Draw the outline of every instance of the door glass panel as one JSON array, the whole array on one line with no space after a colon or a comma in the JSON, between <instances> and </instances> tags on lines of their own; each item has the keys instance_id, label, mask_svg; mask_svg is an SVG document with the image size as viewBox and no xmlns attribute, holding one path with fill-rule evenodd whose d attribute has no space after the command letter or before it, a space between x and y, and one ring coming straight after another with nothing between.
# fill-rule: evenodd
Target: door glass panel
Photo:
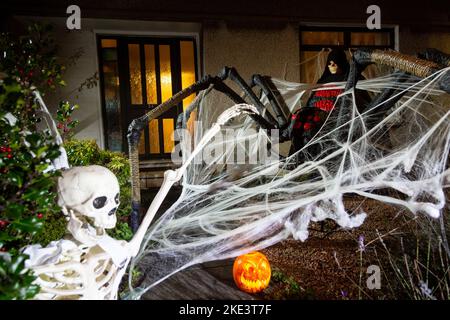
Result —
<instances>
[{"instance_id":1,"label":"door glass panel","mask_svg":"<svg viewBox=\"0 0 450 320\"><path fill-rule=\"evenodd\" d=\"M139 44L129 44L128 47L129 58L130 82L130 86L131 104L142 104L142 91L141 72L140 55Z\"/></svg>"},{"instance_id":2,"label":"door glass panel","mask_svg":"<svg viewBox=\"0 0 450 320\"><path fill-rule=\"evenodd\" d=\"M170 119L165 118L167 119L163 119L163 125L164 145L164 153L171 153L174 147L173 135L174 127L174 119L170 118Z\"/></svg>"},{"instance_id":3,"label":"door glass panel","mask_svg":"<svg viewBox=\"0 0 450 320\"><path fill-rule=\"evenodd\" d=\"M160 63L160 72L161 92L161 96L162 102L168 100L172 95L172 85L171 72L170 49L169 45L159 45Z\"/></svg>"},{"instance_id":4,"label":"door glass panel","mask_svg":"<svg viewBox=\"0 0 450 320\"><path fill-rule=\"evenodd\" d=\"M110 150L126 152L127 124L140 117L154 106L171 98L173 94L194 84L196 80L196 51L195 40L186 38L138 38L129 38L121 36L106 36L99 39L100 55L100 68L102 83L105 137L105 147ZM140 134L140 140L137 146L140 160L146 159L167 158L176 146L173 137L175 126L175 121L180 111L190 105L195 98L195 94L192 94L161 117L148 122L148 126ZM195 111L187 125L190 129L195 116ZM126 79L124 83L119 83L119 79ZM126 97L126 101L120 101L120 97ZM125 51L122 56L122 47Z\"/></svg>"},{"instance_id":5,"label":"door glass panel","mask_svg":"<svg viewBox=\"0 0 450 320\"><path fill-rule=\"evenodd\" d=\"M145 70L146 84L147 100L147 104L157 104L157 86L156 82L155 59L155 52L154 45L144 45L145 57L145 64L146 72Z\"/></svg>"},{"instance_id":6,"label":"door glass panel","mask_svg":"<svg viewBox=\"0 0 450 320\"><path fill-rule=\"evenodd\" d=\"M194 41L180 41L181 68L182 73L181 75L182 85L182 89L184 89L195 83L196 79L195 72ZM196 95L193 94L183 100L183 109L184 111L188 105L192 102Z\"/></svg>"},{"instance_id":7,"label":"door glass panel","mask_svg":"<svg viewBox=\"0 0 450 320\"><path fill-rule=\"evenodd\" d=\"M116 48L117 46L117 40L113 39L102 39L101 42L101 47L104 48Z\"/></svg>"},{"instance_id":8,"label":"door glass panel","mask_svg":"<svg viewBox=\"0 0 450 320\"><path fill-rule=\"evenodd\" d=\"M149 135L150 153L155 154L159 154L160 152L159 133L158 123L158 119L154 119L149 122Z\"/></svg>"},{"instance_id":9,"label":"door glass panel","mask_svg":"<svg viewBox=\"0 0 450 320\"><path fill-rule=\"evenodd\" d=\"M106 134L107 148L113 151L122 151L122 137L121 122L120 101L119 78L117 55L117 48L116 40L112 39L101 39L101 46L102 67L103 79L103 84L106 122L105 120L106 129L105 127Z\"/></svg>"}]
</instances>

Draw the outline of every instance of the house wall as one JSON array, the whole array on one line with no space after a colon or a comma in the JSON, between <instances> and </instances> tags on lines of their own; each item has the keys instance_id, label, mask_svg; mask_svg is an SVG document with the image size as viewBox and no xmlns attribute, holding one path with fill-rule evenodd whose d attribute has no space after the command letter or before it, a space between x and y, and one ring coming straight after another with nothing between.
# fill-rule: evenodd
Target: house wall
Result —
<instances>
[{"instance_id":1,"label":"house wall","mask_svg":"<svg viewBox=\"0 0 450 320\"><path fill-rule=\"evenodd\" d=\"M299 28L294 24L285 24L261 27L253 25L241 27L230 26L222 22L214 24L204 24L203 29L203 49L205 74L218 74L224 66L232 66L237 70L244 80L248 82L253 74L261 74L296 82L300 82L299 53ZM230 102L224 95L215 95L210 105L223 105L223 103ZM280 153L285 155L288 153L290 144L284 143L279 146ZM229 86L241 93L241 90L234 83L226 82Z\"/></svg>"},{"instance_id":2,"label":"house wall","mask_svg":"<svg viewBox=\"0 0 450 320\"><path fill-rule=\"evenodd\" d=\"M296 22L289 22L256 25L251 23L230 24L217 20L200 23L170 22L138 21L82 18L81 30L67 31L65 18L33 17L14 17L20 21L29 20L38 20L50 22L55 25L55 36L60 48L60 56L66 59L82 48L83 53L74 66L69 66L65 75L67 86L44 98L53 111L58 102L63 99L80 105L80 109L74 114L74 118L79 119L80 123L76 131L76 138L94 138L100 146L104 147L103 127L101 106L100 89L96 87L78 92L77 88L89 77L98 71L96 33L106 34L153 35L165 35L169 36L185 34L200 36L200 64L202 74L216 74L225 66L234 66L245 80L249 80L252 74L258 73L293 81L299 81L299 28ZM446 52L450 52L450 32L424 32L401 26L399 30L399 47L401 52L413 54L419 52L428 47L433 47Z\"/></svg>"},{"instance_id":3,"label":"house wall","mask_svg":"<svg viewBox=\"0 0 450 320\"><path fill-rule=\"evenodd\" d=\"M245 80L249 80L252 74L258 73L279 78L283 78L287 68L286 80L293 81L299 81L299 70L298 66L299 52L299 40L298 27L291 24L282 24L281 26L265 28L259 28L254 26L238 28L234 27L229 27L225 22L214 24L205 24L203 28L203 48L205 73L216 74L225 66L232 66L236 68L240 74Z\"/></svg>"},{"instance_id":4,"label":"house wall","mask_svg":"<svg viewBox=\"0 0 450 320\"><path fill-rule=\"evenodd\" d=\"M104 148L104 142L102 112L100 90L99 86L90 89L84 88L80 93L77 89L85 80L98 72L98 62L96 38L96 34L119 34L142 35L163 35L167 36L200 34L201 26L197 23L162 22L142 21L135 21L83 18L81 24L81 30L73 30L69 31L66 27L66 18L36 17L16 17L20 22L31 21L45 21L54 25L55 39L59 47L59 55L63 62L67 63L67 59L72 56L81 49L83 53L73 66L68 66L64 76L67 86L61 88L45 97L45 101L51 111L55 110L60 100L67 100L73 104L77 104L81 107L74 113L73 117L81 122L76 128L75 137L81 139L95 139L100 147Z\"/></svg>"},{"instance_id":5,"label":"house wall","mask_svg":"<svg viewBox=\"0 0 450 320\"><path fill-rule=\"evenodd\" d=\"M415 54L422 51L427 48L434 48L447 53L450 54L450 30L446 31L437 31L431 32L415 30L408 27L401 27L399 32L400 44L400 52L408 54Z\"/></svg>"},{"instance_id":6,"label":"house wall","mask_svg":"<svg viewBox=\"0 0 450 320\"><path fill-rule=\"evenodd\" d=\"M101 19L82 19L81 30L66 30L66 18L32 17L16 17L20 22L31 21L44 21L52 23L55 27L55 38L60 48L59 55L63 60L68 58L81 49L83 53L73 66L68 66L64 77L67 86L60 89L44 98L50 109L54 110L60 100L67 100L81 107L74 113L74 118L79 119L80 123L75 132L75 137L81 139L86 138L95 139L100 146L104 148L103 126L100 91L99 86L89 89L85 88L80 92L76 89L88 78L98 72L96 34L163 35L197 34L202 36L201 64L201 73L206 74L216 74L225 66L233 66L238 70L245 80L249 80L252 74L259 73L287 79L291 81L299 81L298 56L299 58L298 31L295 25L285 24L270 29L254 27L240 28L231 28L223 23L204 24L203 28L197 23L162 22L113 20Z\"/></svg>"}]
</instances>

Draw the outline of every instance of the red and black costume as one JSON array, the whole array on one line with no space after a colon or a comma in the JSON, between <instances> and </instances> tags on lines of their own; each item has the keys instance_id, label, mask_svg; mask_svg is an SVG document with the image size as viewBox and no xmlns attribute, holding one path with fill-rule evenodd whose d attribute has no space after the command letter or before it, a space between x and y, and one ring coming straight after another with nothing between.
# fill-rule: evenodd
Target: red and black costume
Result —
<instances>
[{"instance_id":1,"label":"red and black costume","mask_svg":"<svg viewBox=\"0 0 450 320\"><path fill-rule=\"evenodd\" d=\"M317 133L326 117L333 107L337 98L343 91L342 89L331 88L330 90L319 88L319 90L314 91L308 101L306 107L300 109L292 114L290 124L292 127L292 141L291 154L301 148ZM332 50L328 56L325 70L321 77L317 83L322 84L333 82L341 82L347 80L350 67L345 54L344 50ZM328 66L332 60L338 67L338 72L334 74L331 73ZM323 88L328 87L325 84Z\"/></svg>"}]
</instances>

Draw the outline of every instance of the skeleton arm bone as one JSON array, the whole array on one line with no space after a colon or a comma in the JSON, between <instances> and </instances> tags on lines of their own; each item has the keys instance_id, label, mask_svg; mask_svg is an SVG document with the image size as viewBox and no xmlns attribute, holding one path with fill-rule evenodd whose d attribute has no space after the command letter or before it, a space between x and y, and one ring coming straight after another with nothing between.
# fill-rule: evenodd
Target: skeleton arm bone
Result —
<instances>
[{"instance_id":1,"label":"skeleton arm bone","mask_svg":"<svg viewBox=\"0 0 450 320\"><path fill-rule=\"evenodd\" d=\"M175 182L179 181L189 165L198 153L204 148L211 138L215 136L220 130L222 125L242 113L251 114L259 114L255 107L247 104L238 104L224 111L218 118L216 123L208 130L199 143L180 168L176 170L167 170L164 174L164 180L159 191L156 195L135 235L128 245L128 249L132 258L137 255L147 230L151 223L157 211L171 188Z\"/></svg>"}]
</instances>

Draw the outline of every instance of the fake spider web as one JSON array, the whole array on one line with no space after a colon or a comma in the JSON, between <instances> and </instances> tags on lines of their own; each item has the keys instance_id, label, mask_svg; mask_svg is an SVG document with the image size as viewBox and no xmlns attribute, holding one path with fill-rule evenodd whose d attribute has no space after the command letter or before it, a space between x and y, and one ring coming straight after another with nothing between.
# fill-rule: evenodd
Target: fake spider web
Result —
<instances>
[{"instance_id":1,"label":"fake spider web","mask_svg":"<svg viewBox=\"0 0 450 320\"><path fill-rule=\"evenodd\" d=\"M344 199L356 195L386 203L412 212L438 218L446 203L444 191L450 184L450 171L448 164L450 141L450 96L439 89L438 84L449 67L425 79L411 78L399 84L391 74L357 82L357 89L367 91L372 96L389 87L404 95L388 113L379 115L385 101L359 114L354 88L340 95L335 106L344 98L348 106L348 122L338 123L338 109L334 108L315 137L303 148L291 156L261 160L261 146L271 145L272 151L278 148L273 142L274 135L258 129L250 117L242 115L223 126L223 130L210 141L201 153L210 155L206 159L198 159L189 164L181 182L183 194L149 229L139 254L132 260L131 269L137 266L146 272L144 286L133 288L129 280L130 291L124 298L139 298L148 290L177 272L195 264L234 257L250 251L263 249L288 238L307 241L309 223L332 219L342 228L355 228L363 224L366 217L366 212L349 212L345 207ZM183 124L187 129L180 136L181 155L184 162L220 114L235 104L216 91L210 89L200 92L186 113ZM297 109L311 90L321 90L325 88L272 79L291 112ZM343 89L346 83L334 83L326 89ZM261 99L270 108L266 98ZM297 163L299 154L303 160Z\"/></svg>"}]
</instances>

